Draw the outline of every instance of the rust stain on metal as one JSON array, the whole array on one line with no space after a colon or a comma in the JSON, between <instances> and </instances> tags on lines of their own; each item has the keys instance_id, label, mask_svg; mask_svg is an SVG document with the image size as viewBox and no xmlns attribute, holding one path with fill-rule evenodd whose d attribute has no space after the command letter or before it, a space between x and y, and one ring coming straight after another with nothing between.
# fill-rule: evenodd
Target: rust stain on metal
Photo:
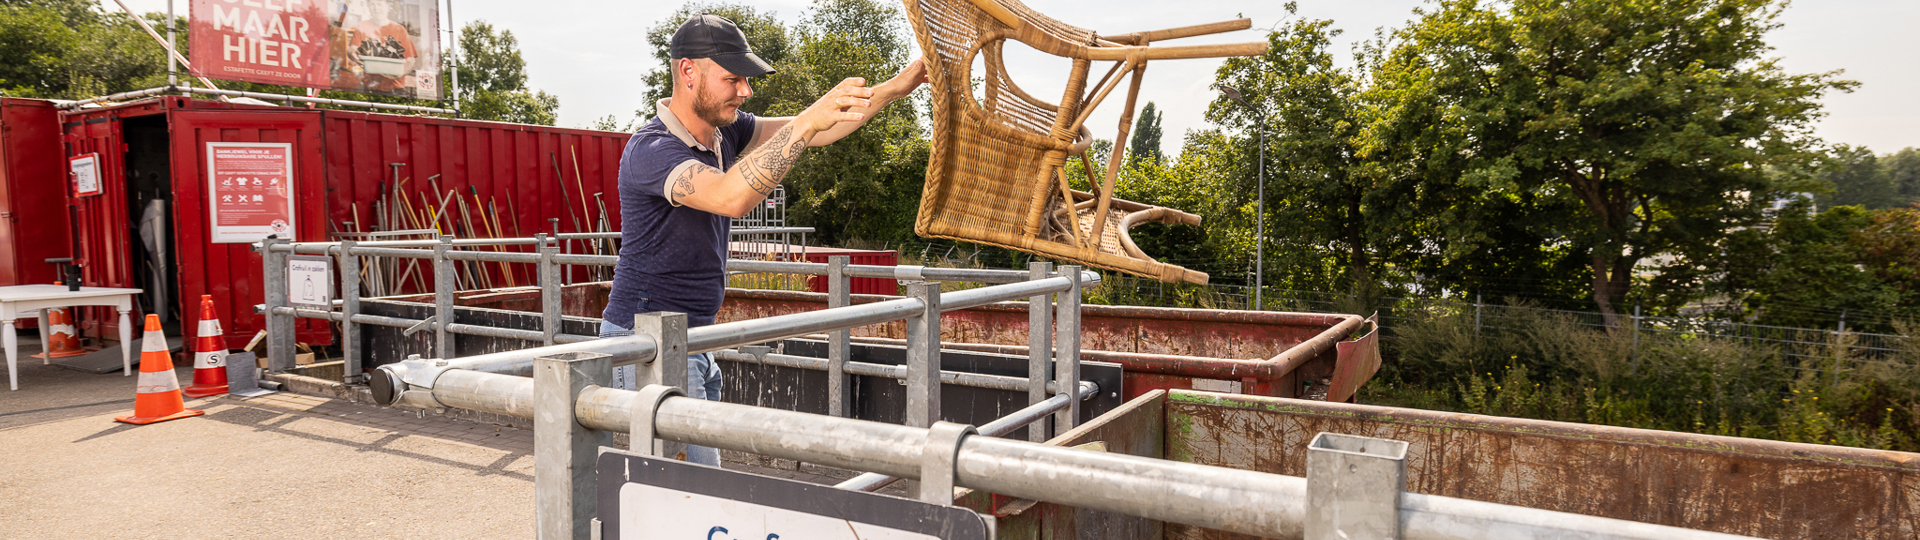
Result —
<instances>
[{"instance_id":1,"label":"rust stain on metal","mask_svg":"<svg viewBox=\"0 0 1920 540\"><path fill-rule=\"evenodd\" d=\"M1409 491L1704 530L1773 538L1915 538L1920 529L1920 454L1881 451L1600 426L1309 401L1170 392L1167 419L1186 428L1168 431L1168 459L1296 476L1304 475L1306 443L1317 433L1330 432L1408 441Z\"/></svg>"}]
</instances>

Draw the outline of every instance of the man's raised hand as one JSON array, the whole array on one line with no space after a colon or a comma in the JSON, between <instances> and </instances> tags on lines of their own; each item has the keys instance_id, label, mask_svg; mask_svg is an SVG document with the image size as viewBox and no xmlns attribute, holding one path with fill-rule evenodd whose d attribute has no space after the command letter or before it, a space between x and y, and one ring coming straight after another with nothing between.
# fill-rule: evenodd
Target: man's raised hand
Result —
<instances>
[{"instance_id":1,"label":"man's raised hand","mask_svg":"<svg viewBox=\"0 0 1920 540\"><path fill-rule=\"evenodd\" d=\"M852 107L867 107L875 91L864 86L865 78L847 78L794 118L793 123L811 134L825 131L842 122L862 122L866 116L862 113L849 111Z\"/></svg>"}]
</instances>

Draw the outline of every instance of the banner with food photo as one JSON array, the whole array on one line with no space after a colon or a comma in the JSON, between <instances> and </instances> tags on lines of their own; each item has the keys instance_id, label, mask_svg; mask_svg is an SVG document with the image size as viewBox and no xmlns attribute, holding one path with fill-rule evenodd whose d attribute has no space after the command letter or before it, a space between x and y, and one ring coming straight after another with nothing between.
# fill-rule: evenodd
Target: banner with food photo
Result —
<instances>
[{"instance_id":1,"label":"banner with food photo","mask_svg":"<svg viewBox=\"0 0 1920 540\"><path fill-rule=\"evenodd\" d=\"M212 78L437 100L441 97L437 1L431 0L191 0L191 28L189 45L196 74Z\"/></svg>"}]
</instances>

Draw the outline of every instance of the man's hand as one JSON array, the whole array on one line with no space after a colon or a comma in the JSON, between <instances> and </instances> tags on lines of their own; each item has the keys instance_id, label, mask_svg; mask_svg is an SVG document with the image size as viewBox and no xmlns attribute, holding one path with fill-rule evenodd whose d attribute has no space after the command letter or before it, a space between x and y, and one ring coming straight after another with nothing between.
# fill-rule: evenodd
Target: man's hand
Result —
<instances>
[{"instance_id":1,"label":"man's hand","mask_svg":"<svg viewBox=\"0 0 1920 540\"><path fill-rule=\"evenodd\" d=\"M927 71L922 59L915 59L895 76L889 80L875 87L875 94L885 100L889 101L903 97L916 90L919 86L928 82Z\"/></svg>"},{"instance_id":2,"label":"man's hand","mask_svg":"<svg viewBox=\"0 0 1920 540\"><path fill-rule=\"evenodd\" d=\"M870 100L875 94L874 89L864 87L865 79L856 77L846 79L794 118L791 125L805 131L802 140L810 139L813 134L826 131L843 122L852 122L857 125L865 120L865 114L848 110L852 108L867 108L870 104Z\"/></svg>"}]
</instances>

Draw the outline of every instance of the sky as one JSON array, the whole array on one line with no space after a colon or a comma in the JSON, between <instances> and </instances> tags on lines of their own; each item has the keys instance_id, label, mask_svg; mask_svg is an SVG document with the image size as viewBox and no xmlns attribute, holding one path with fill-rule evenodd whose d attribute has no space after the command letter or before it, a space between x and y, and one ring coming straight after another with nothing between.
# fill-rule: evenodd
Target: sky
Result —
<instances>
[{"instance_id":1,"label":"sky","mask_svg":"<svg viewBox=\"0 0 1920 540\"><path fill-rule=\"evenodd\" d=\"M1863 83L1855 92L1830 94L1823 99L1827 116L1815 126L1815 134L1829 142L1864 146L1882 154L1920 145L1920 53L1920 2L1909 0L1819 0L1790 5L1780 21L1785 25L1767 37L1783 67L1793 74L1844 70L1843 77ZM644 73L656 68L643 33L684 3L672 1L552 2L531 3L523 0L453 0L451 9L442 8L443 28L449 10L455 24L483 20L515 33L528 66L529 86L559 96L561 126L584 127L603 116L616 115L623 125L644 107L651 117L651 104L643 103ZM1167 0L1026 0L1030 8L1068 23L1109 35L1222 21L1242 17L1251 18L1255 29L1167 42L1172 45L1255 42L1287 16L1281 1ZM1139 100L1154 102L1163 115L1163 153L1177 155L1184 133L1209 127L1202 115L1216 93L1210 87L1219 59L1156 61L1148 64ZM1351 66L1351 47L1381 29L1403 27L1423 0L1301 0L1298 17L1329 20L1345 33L1334 40L1336 60ZM1054 101L1062 91L1068 63L1030 50L1008 53L1010 76L1028 92ZM1087 124L1098 138L1112 139L1117 133L1122 88L1098 108ZM735 0L771 13L791 25L804 14L809 0ZM166 11L168 0L124 0L135 12ZM186 15L189 0L173 0L178 14ZM893 74L872 74L869 82L878 82ZM110 0L103 6L116 11L120 7Z\"/></svg>"}]
</instances>

